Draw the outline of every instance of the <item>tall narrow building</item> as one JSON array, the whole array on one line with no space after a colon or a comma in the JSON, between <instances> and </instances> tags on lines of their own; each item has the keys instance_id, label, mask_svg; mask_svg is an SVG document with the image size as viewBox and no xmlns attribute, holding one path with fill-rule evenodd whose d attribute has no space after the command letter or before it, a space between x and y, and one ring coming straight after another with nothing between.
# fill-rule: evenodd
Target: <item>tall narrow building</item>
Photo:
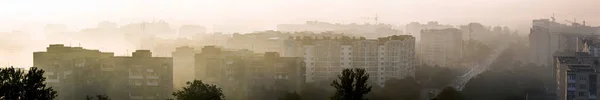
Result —
<instances>
[{"instance_id":1,"label":"tall narrow building","mask_svg":"<svg viewBox=\"0 0 600 100\"><path fill-rule=\"evenodd\" d=\"M172 53L173 59L173 69L174 73L173 76L174 84L175 88L180 88L186 86L186 82L195 80L194 74L195 72L195 52L194 48L189 47L185 46L187 47L180 47L176 48L175 52Z\"/></svg>"}]
</instances>

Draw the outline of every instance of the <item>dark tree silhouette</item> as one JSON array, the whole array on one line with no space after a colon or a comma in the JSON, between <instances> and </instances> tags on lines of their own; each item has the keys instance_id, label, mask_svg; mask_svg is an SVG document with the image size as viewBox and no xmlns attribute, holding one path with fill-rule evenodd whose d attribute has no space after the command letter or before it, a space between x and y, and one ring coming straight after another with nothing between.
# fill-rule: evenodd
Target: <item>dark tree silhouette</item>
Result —
<instances>
[{"instance_id":1,"label":"dark tree silhouette","mask_svg":"<svg viewBox=\"0 0 600 100\"><path fill-rule=\"evenodd\" d=\"M277 100L301 100L301 96L297 93L296 92L292 92L290 93L286 93L281 97Z\"/></svg>"},{"instance_id":2,"label":"dark tree silhouette","mask_svg":"<svg viewBox=\"0 0 600 100\"><path fill-rule=\"evenodd\" d=\"M104 95L96 95L96 100L111 100L108 96ZM86 100L93 100L93 97L89 96L86 96Z\"/></svg>"},{"instance_id":3,"label":"dark tree silhouette","mask_svg":"<svg viewBox=\"0 0 600 100\"><path fill-rule=\"evenodd\" d=\"M183 88L183 90L177 91L172 95L176 96L177 100L224 100L224 96L222 92L221 88L219 88L215 85L210 84L206 84L199 80L195 80L192 82L187 82L188 86Z\"/></svg>"},{"instance_id":4,"label":"dark tree silhouette","mask_svg":"<svg viewBox=\"0 0 600 100\"><path fill-rule=\"evenodd\" d=\"M378 100L384 99L387 100L418 100L420 95L421 87L420 89L420 84L416 82L415 78L411 77L407 77L403 79L391 79L386 81L385 86L378 91L375 91L373 94L374 97L371 99Z\"/></svg>"},{"instance_id":5,"label":"dark tree silhouette","mask_svg":"<svg viewBox=\"0 0 600 100\"><path fill-rule=\"evenodd\" d=\"M330 98L333 100L365 100L364 95L370 92L372 87L367 84L367 79L368 81L369 76L365 71L365 70L360 68L356 68L354 69L345 69L343 70L341 75L338 75L338 80L334 80L330 85L337 89L336 90L335 94Z\"/></svg>"},{"instance_id":6,"label":"dark tree silhouette","mask_svg":"<svg viewBox=\"0 0 600 100\"><path fill-rule=\"evenodd\" d=\"M0 68L0 99L5 100L49 100L53 99L57 96L55 91L50 87L47 87L45 83L45 77L43 77L44 71L35 67L31 67L27 73L24 73L24 71L13 67L7 68Z\"/></svg>"},{"instance_id":7,"label":"dark tree silhouette","mask_svg":"<svg viewBox=\"0 0 600 100\"><path fill-rule=\"evenodd\" d=\"M452 87L447 87L445 88L434 98L431 100L465 100L465 97L458 91Z\"/></svg>"},{"instance_id":8,"label":"dark tree silhouette","mask_svg":"<svg viewBox=\"0 0 600 100\"><path fill-rule=\"evenodd\" d=\"M305 100L325 100L329 98L330 94L333 91L329 91L326 89L324 89L328 87L320 87L314 84L305 84L301 90L300 94L302 98L300 99Z\"/></svg>"}]
</instances>

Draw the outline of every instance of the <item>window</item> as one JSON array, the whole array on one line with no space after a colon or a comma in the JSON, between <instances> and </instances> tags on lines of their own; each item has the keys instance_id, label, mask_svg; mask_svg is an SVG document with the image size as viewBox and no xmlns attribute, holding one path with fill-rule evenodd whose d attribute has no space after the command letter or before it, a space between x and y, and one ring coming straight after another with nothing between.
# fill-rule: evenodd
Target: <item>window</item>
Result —
<instances>
[{"instance_id":1,"label":"window","mask_svg":"<svg viewBox=\"0 0 600 100\"><path fill-rule=\"evenodd\" d=\"M576 76L572 74L570 74L569 76L568 74L568 79L573 80L577 79L576 78Z\"/></svg>"},{"instance_id":2,"label":"window","mask_svg":"<svg viewBox=\"0 0 600 100\"><path fill-rule=\"evenodd\" d=\"M570 83L569 82L568 87L573 87L574 89L575 85L575 84Z\"/></svg>"},{"instance_id":3,"label":"window","mask_svg":"<svg viewBox=\"0 0 600 100\"><path fill-rule=\"evenodd\" d=\"M347 54L350 55L352 55L352 53Z\"/></svg>"},{"instance_id":4,"label":"window","mask_svg":"<svg viewBox=\"0 0 600 100\"><path fill-rule=\"evenodd\" d=\"M586 84L580 84L579 87L581 89L585 89L586 88Z\"/></svg>"},{"instance_id":5,"label":"window","mask_svg":"<svg viewBox=\"0 0 600 100\"><path fill-rule=\"evenodd\" d=\"M580 80L584 80L588 79L584 76L580 76L580 78L579 76Z\"/></svg>"},{"instance_id":6,"label":"window","mask_svg":"<svg viewBox=\"0 0 600 100\"><path fill-rule=\"evenodd\" d=\"M579 96L586 96L585 92L579 92Z\"/></svg>"}]
</instances>

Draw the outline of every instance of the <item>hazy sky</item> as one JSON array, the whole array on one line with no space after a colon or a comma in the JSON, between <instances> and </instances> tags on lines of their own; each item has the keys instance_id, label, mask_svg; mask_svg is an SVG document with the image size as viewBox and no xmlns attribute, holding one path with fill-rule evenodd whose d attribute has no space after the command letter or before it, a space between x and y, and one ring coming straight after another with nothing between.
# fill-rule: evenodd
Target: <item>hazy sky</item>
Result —
<instances>
[{"instance_id":1,"label":"hazy sky","mask_svg":"<svg viewBox=\"0 0 600 100\"><path fill-rule=\"evenodd\" d=\"M185 24L200 24L208 27L217 26L246 26L253 29L273 29L277 23L302 23L307 20L317 20L330 22L355 23L374 22L364 17L373 17L377 14L380 18L380 22L395 24L403 24L413 21L423 22L428 21L437 21L448 24L464 24L470 22L480 22L487 25L506 25L514 27L528 27L532 19L549 18L554 12L559 21L578 19L578 21L585 20L590 24L600 24L600 8L596 8L600 4L600 0L0 0L0 31L7 31L15 29L28 29L41 26L47 23L58 23L67 24L72 29L80 29L94 26L97 22L106 20L116 22L122 25L127 23L152 20L165 20L176 25Z\"/></svg>"},{"instance_id":2,"label":"hazy sky","mask_svg":"<svg viewBox=\"0 0 600 100\"><path fill-rule=\"evenodd\" d=\"M398 25L403 25L410 22L416 21L424 23L428 21L438 21L443 24L465 24L471 22L479 22L485 25L494 25L507 26L521 30L521 34L527 34L532 19L549 18L554 12L559 22L563 22L577 18L579 22L583 20L587 21L588 25L600 25L600 0L0 0L0 37L3 32L9 32L15 30L27 31L34 36L42 36L40 31L45 24L66 24L72 32L80 29L94 27L99 21L108 21L115 22L121 25L134 22L157 20L165 20L175 27L184 24L196 24L206 26L209 32L213 29L240 29L235 31L253 31L269 29L275 29L275 24L288 23L303 23L308 20L314 20L338 23L357 23L374 22L366 18L378 15L380 22ZM22 52L8 52L0 51L0 65L6 64L21 67L28 67L32 65L32 51L43 51L47 44L28 45ZM115 52L124 52L123 50L104 49L100 51ZM95 47L88 44L83 44L86 48ZM23 45L19 42L11 45Z\"/></svg>"}]
</instances>

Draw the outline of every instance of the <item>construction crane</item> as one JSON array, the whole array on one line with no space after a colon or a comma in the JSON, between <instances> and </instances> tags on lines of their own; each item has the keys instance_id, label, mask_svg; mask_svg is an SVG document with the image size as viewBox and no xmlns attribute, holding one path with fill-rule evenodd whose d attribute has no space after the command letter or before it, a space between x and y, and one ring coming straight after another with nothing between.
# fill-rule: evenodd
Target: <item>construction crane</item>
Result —
<instances>
[{"instance_id":1,"label":"construction crane","mask_svg":"<svg viewBox=\"0 0 600 100\"><path fill-rule=\"evenodd\" d=\"M573 21L565 20L566 22L571 23L571 24L576 26L579 25L581 25L575 21L577 20L575 18Z\"/></svg>"}]
</instances>

